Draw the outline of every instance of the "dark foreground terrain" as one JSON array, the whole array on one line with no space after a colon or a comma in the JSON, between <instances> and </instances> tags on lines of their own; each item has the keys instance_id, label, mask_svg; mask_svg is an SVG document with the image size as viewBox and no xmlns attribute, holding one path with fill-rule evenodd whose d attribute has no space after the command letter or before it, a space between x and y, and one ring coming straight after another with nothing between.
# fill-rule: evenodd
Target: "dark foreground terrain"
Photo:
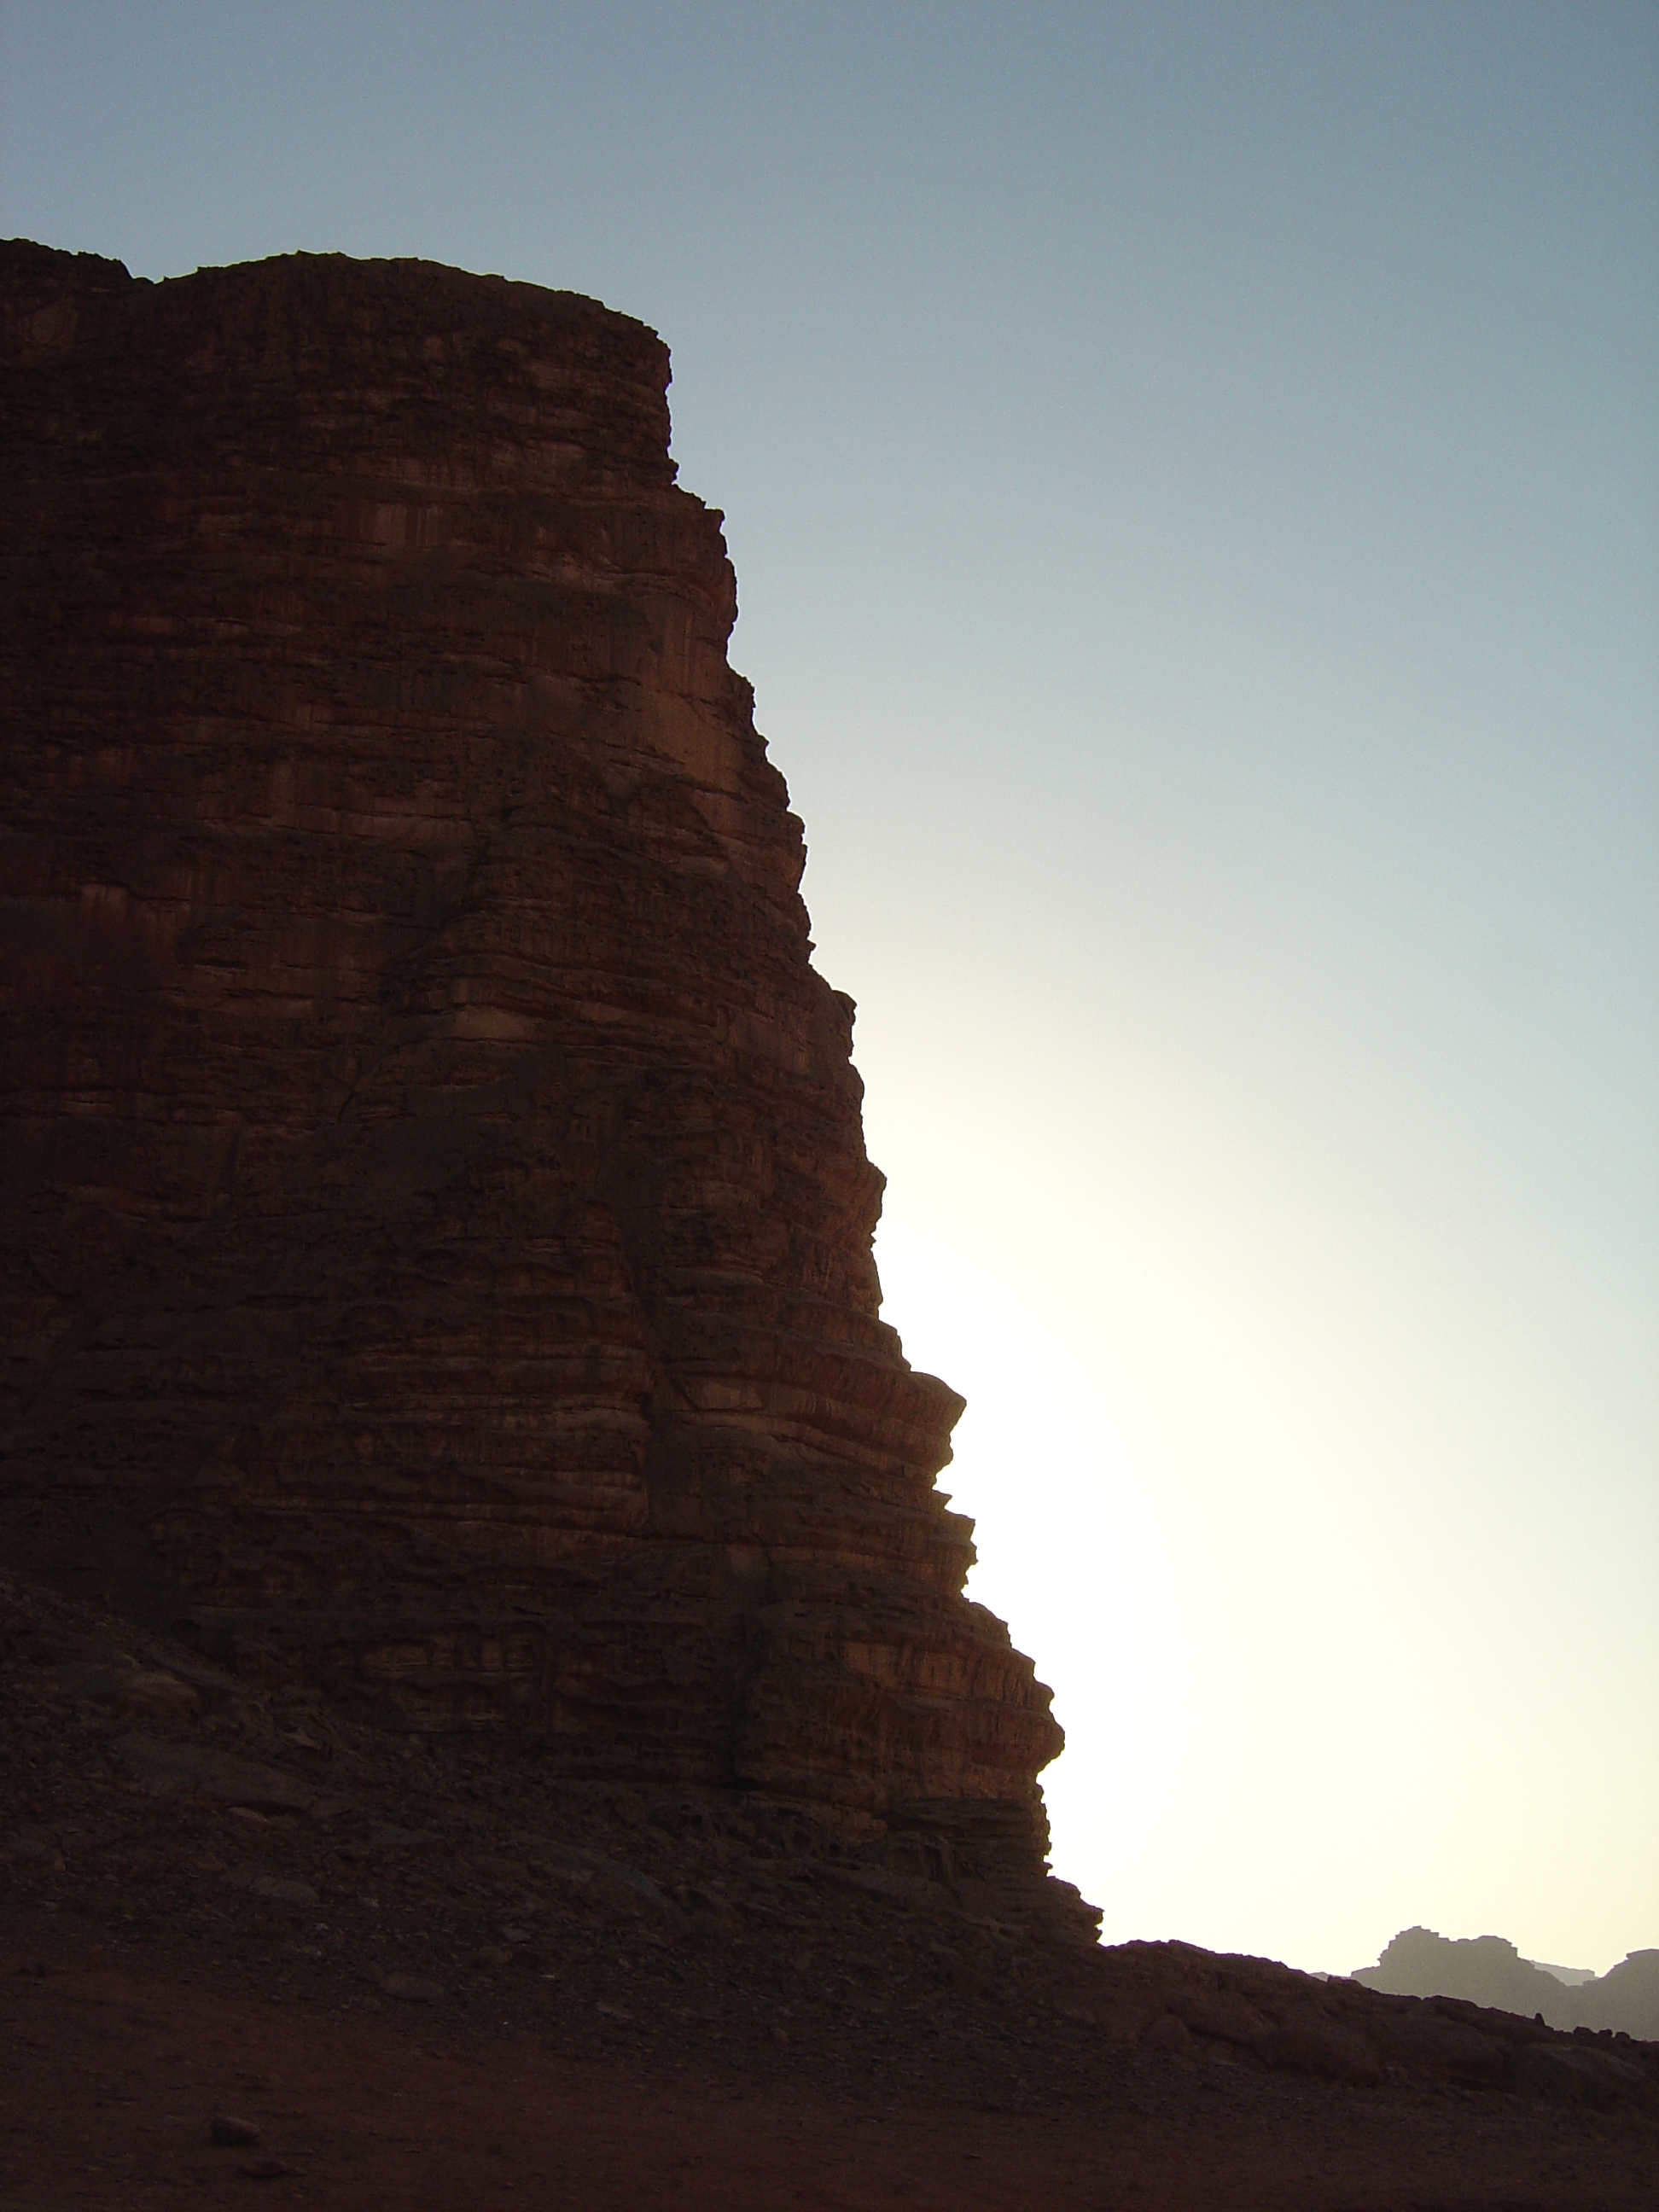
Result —
<instances>
[{"instance_id":1,"label":"dark foreground terrain","mask_svg":"<svg viewBox=\"0 0 1659 2212\"><path fill-rule=\"evenodd\" d=\"M535 1762L343 1724L313 1698L240 1679L37 1586L0 1584L0 2212L75 2203L151 2208L269 2200L351 2208L533 2204L593 2207L1649 2207L1659 2203L1659 2046L1551 2031L1465 2005L1391 1997L1170 1944L1092 1950L1002 1927L947 1887L836 1855L793 1808L726 1796L561 1784Z\"/></svg>"}]
</instances>

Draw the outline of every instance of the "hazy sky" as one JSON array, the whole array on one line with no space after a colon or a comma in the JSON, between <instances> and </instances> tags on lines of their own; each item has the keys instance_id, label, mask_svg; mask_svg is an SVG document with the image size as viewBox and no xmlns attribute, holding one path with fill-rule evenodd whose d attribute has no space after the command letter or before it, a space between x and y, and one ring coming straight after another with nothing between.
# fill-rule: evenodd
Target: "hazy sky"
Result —
<instances>
[{"instance_id":1,"label":"hazy sky","mask_svg":"<svg viewBox=\"0 0 1659 2212\"><path fill-rule=\"evenodd\" d=\"M1047 1778L1059 1869L1103 1906L1108 1938L1170 1936L1346 1971L1413 1921L1599 1970L1659 1934L1659 10L1650 6L542 7L50 5L0 8L0 231L113 255L150 276L296 248L422 256L592 294L654 325L672 344L681 481L726 512L743 607L732 652L809 832L808 896L823 972L855 997L870 1150L890 1179L878 1259L906 1350L969 1395L947 1486L980 1522L975 1581L1053 1684L1071 1747Z\"/></svg>"}]
</instances>

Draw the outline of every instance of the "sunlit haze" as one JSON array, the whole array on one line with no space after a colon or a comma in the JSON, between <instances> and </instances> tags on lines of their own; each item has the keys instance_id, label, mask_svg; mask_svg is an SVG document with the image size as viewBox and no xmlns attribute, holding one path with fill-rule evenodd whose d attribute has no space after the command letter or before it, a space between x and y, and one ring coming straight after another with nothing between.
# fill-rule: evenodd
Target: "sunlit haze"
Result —
<instances>
[{"instance_id":1,"label":"sunlit haze","mask_svg":"<svg viewBox=\"0 0 1659 2212\"><path fill-rule=\"evenodd\" d=\"M806 829L817 964L854 999L869 1152L890 1178L877 1258L906 1353L969 1397L945 1486L979 1523L973 1593L1004 1615L1053 1688L1069 1747L1046 1778L1057 1869L1103 1908L1106 1939L1170 1936L1346 1972L1413 1922L1598 1971L1659 1937L1659 21L1652 6L973 7L147 6L0 8L0 232L118 257L151 277L299 248L421 257L590 294L656 326L671 345L680 481L724 512L743 607L731 651Z\"/></svg>"}]
</instances>

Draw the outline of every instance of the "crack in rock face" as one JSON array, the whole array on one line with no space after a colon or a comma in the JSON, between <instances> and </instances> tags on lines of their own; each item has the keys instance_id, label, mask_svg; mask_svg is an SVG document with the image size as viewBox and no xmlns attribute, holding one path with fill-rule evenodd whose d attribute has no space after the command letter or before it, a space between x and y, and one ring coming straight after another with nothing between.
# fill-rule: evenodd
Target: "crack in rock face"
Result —
<instances>
[{"instance_id":1,"label":"crack in rock face","mask_svg":"<svg viewBox=\"0 0 1659 2212\"><path fill-rule=\"evenodd\" d=\"M1096 1916L1044 1874L1048 1829L1036 1776L1061 1747L1048 1693L994 1617L963 1598L970 1528L934 1487L963 1401L908 1364L881 1313L872 1245L883 1181L865 1155L849 1001L811 966L801 830L726 653L737 599L718 515L678 486L669 454L668 351L651 330L585 299L422 264L295 256L152 285L111 261L0 246L1 701L9 793L0 854L0 1538L11 1555L263 1686L309 1686L343 1714L528 1747L570 1777L733 1791L793 1813L830 1856L1090 1935ZM191 1692L154 1681L125 1692L135 1714Z\"/></svg>"}]
</instances>

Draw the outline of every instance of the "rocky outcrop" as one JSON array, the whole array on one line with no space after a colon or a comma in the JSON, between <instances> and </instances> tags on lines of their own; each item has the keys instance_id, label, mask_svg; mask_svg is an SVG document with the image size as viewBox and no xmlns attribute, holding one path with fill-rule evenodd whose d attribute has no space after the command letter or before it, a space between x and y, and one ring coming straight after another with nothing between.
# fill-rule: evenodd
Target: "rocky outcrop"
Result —
<instances>
[{"instance_id":1,"label":"rocky outcrop","mask_svg":"<svg viewBox=\"0 0 1659 2212\"><path fill-rule=\"evenodd\" d=\"M1515 1944L1494 1936L1451 1942L1421 1926L1399 1932L1384 1949L1376 1966L1355 1970L1352 1978L1364 1986L1395 1994L1420 1996L1443 1996L1529 2017L1540 2011L1549 2020L1553 2006L1568 1995L1564 1985L1545 1970L1521 1957Z\"/></svg>"},{"instance_id":2,"label":"rocky outcrop","mask_svg":"<svg viewBox=\"0 0 1659 2212\"><path fill-rule=\"evenodd\" d=\"M1036 1893L1047 1839L1036 1772L1060 1747L1047 1693L994 1618L962 1596L970 1528L933 1486L962 1400L908 1364L880 1311L872 1243L883 1184L864 1153L850 1003L811 966L800 828L725 653L737 601L718 515L678 487L668 451L667 350L650 330L586 300L426 265L300 256L149 285L113 264L16 244L0 249L0 376L4 379L0 649L8 803L0 853L3 1510L9 1545L268 1680L294 1675L420 1730L500 1731L576 1775L650 1776L784 1800L922 1869Z\"/></svg>"},{"instance_id":3,"label":"rocky outcrop","mask_svg":"<svg viewBox=\"0 0 1659 2212\"><path fill-rule=\"evenodd\" d=\"M1559 2029L1585 2028L1659 2040L1659 1949L1634 1952L1603 1977L1589 1976L1566 1985L1547 1970L1522 1958L1512 1942L1496 1936L1450 1940L1419 1925L1401 1932L1386 1947L1376 1966L1357 1971L1352 1980L1378 1991L1425 1997L1439 1996L1539 2019Z\"/></svg>"}]
</instances>

